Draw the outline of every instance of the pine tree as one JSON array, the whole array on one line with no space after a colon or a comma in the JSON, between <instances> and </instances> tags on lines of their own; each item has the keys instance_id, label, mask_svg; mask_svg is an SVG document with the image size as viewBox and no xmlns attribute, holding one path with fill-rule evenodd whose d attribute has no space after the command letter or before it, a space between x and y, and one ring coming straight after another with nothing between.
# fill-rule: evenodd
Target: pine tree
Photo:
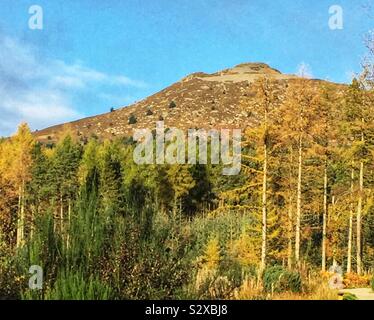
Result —
<instances>
[{"instance_id":1,"label":"pine tree","mask_svg":"<svg viewBox=\"0 0 374 320\"><path fill-rule=\"evenodd\" d=\"M103 145L100 147L99 154L99 170L100 184L99 191L101 207L104 212L110 210L119 213L123 209L121 205L123 198L123 191L122 186L123 180L122 176L121 159L122 154L120 144L117 142L113 142L105 141Z\"/></svg>"},{"instance_id":2,"label":"pine tree","mask_svg":"<svg viewBox=\"0 0 374 320\"><path fill-rule=\"evenodd\" d=\"M66 234L65 225L70 225L71 217L72 203L76 196L79 188L78 179L78 170L81 157L81 147L74 142L70 134L67 134L57 145L55 150L51 159L51 171L50 171L52 187L54 190L54 198L58 204L60 230L62 234ZM67 209L67 218L66 215L66 207Z\"/></svg>"},{"instance_id":3,"label":"pine tree","mask_svg":"<svg viewBox=\"0 0 374 320\"><path fill-rule=\"evenodd\" d=\"M195 186L195 182L191 174L189 165L171 165L167 171L168 179L172 188L173 192L173 214L175 218L176 216L179 201L179 210L181 214L182 208L182 197L188 194L189 191Z\"/></svg>"},{"instance_id":4,"label":"pine tree","mask_svg":"<svg viewBox=\"0 0 374 320\"><path fill-rule=\"evenodd\" d=\"M31 174L31 179L27 185L27 198L32 214L33 219L44 211L48 210L50 203L48 200L48 198L53 190L50 189L51 186L48 180L49 162L46 156L40 143L36 143L32 151L32 165L30 170ZM31 221L31 225L34 226L34 221Z\"/></svg>"},{"instance_id":5,"label":"pine tree","mask_svg":"<svg viewBox=\"0 0 374 320\"><path fill-rule=\"evenodd\" d=\"M81 162L80 163L78 174L80 185L83 186L88 180L92 179L92 175L98 174L99 160L99 145L97 141L92 138L85 147Z\"/></svg>"}]
</instances>

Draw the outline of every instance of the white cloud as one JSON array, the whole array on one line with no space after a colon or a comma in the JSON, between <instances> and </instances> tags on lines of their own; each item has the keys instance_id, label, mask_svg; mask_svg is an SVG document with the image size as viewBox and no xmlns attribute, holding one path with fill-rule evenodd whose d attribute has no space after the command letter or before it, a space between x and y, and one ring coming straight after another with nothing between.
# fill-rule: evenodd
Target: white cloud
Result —
<instances>
[{"instance_id":1,"label":"white cloud","mask_svg":"<svg viewBox=\"0 0 374 320\"><path fill-rule=\"evenodd\" d=\"M85 88L89 85L96 84L114 86L120 86L140 88L144 88L147 86L144 82L132 79L128 77L119 75L111 75L89 68L85 66L80 62L74 63L76 64L69 65L62 61L58 60L51 63L50 70L52 67L53 73L51 76L52 84L57 85L62 85L68 87Z\"/></svg>"},{"instance_id":2,"label":"white cloud","mask_svg":"<svg viewBox=\"0 0 374 320\"><path fill-rule=\"evenodd\" d=\"M36 49L31 46L20 43L16 39L0 34L0 135L8 135L15 131L17 126L20 122L25 121L34 129L41 128L82 117L84 116L75 109L72 103L73 96L83 90L91 89L96 86L105 87L112 87L116 86L125 87L143 88L147 85L141 81L134 80L122 75L110 75L85 66L81 61L70 64L60 60L42 60L38 57Z\"/></svg>"},{"instance_id":3,"label":"white cloud","mask_svg":"<svg viewBox=\"0 0 374 320\"><path fill-rule=\"evenodd\" d=\"M0 135L8 135L16 130L17 125L23 121L27 121L32 128L39 128L63 121L68 121L81 115L73 109L69 97L56 88L51 87L48 83L50 78L48 66L39 62L34 49L29 46L24 46L14 39L0 34L0 131Z\"/></svg>"}]
</instances>

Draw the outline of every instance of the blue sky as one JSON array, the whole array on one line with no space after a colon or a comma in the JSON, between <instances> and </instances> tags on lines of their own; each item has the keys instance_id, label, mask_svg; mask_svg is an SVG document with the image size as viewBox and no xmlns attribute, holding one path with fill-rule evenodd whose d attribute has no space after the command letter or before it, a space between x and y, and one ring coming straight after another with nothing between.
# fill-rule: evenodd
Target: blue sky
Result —
<instances>
[{"instance_id":1,"label":"blue sky","mask_svg":"<svg viewBox=\"0 0 374 320\"><path fill-rule=\"evenodd\" d=\"M364 34L373 28L374 19L365 7L374 0L315 0L142 0L52 0L0 0L0 101L0 135L7 135L14 132L19 121L27 121L34 130L65 121L106 112L112 107L118 107L130 104L160 90L190 73L198 71L213 72L245 62L264 62L285 73L296 73L300 63L308 64L314 77L339 82L349 82L352 73L360 71L360 62L365 53L363 42ZM28 29L29 7L35 4L43 8L44 23L43 30L32 30ZM328 26L329 15L328 10L331 5L339 5L343 8L344 28L340 30L331 30Z\"/></svg>"}]
</instances>

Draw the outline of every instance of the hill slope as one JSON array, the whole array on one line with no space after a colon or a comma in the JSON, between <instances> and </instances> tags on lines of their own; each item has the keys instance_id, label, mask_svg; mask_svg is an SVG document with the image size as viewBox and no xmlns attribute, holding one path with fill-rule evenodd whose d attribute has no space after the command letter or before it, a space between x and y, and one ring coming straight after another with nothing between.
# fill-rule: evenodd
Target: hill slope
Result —
<instances>
[{"instance_id":1,"label":"hill slope","mask_svg":"<svg viewBox=\"0 0 374 320\"><path fill-rule=\"evenodd\" d=\"M112 112L75 121L68 124L72 131L83 140L95 135L101 139L111 139L115 137L131 136L134 128L155 128L155 123L160 120L165 120L165 127L177 127L185 130L191 128L217 129L224 128L244 128L254 122L249 115L239 107L241 99L245 97L249 99L254 95L251 84L257 79L264 76L274 80L274 85L284 89L288 81L297 81L297 77L293 75L285 75L263 63L244 63L229 69L210 74L199 72L188 76L159 92L139 102ZM42 142L55 141L65 124L61 124L34 133L37 139ZM132 114L137 123L128 123ZM309 80L317 83L320 80Z\"/></svg>"}]
</instances>

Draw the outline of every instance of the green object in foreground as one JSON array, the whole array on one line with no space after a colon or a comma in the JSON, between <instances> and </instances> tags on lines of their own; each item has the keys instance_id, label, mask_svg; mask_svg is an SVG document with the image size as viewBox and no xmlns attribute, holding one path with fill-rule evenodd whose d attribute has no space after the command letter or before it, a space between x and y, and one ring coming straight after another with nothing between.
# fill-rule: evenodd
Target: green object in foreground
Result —
<instances>
[{"instance_id":1,"label":"green object in foreground","mask_svg":"<svg viewBox=\"0 0 374 320\"><path fill-rule=\"evenodd\" d=\"M266 292L281 292L290 291L296 293L300 293L302 290L302 280L300 275L298 272L285 269L281 266L275 266L269 267L265 270L263 278L264 284L264 288Z\"/></svg>"},{"instance_id":2,"label":"green object in foreground","mask_svg":"<svg viewBox=\"0 0 374 320\"><path fill-rule=\"evenodd\" d=\"M353 294L349 293L344 293L343 298L343 300L358 300L357 296Z\"/></svg>"}]
</instances>

